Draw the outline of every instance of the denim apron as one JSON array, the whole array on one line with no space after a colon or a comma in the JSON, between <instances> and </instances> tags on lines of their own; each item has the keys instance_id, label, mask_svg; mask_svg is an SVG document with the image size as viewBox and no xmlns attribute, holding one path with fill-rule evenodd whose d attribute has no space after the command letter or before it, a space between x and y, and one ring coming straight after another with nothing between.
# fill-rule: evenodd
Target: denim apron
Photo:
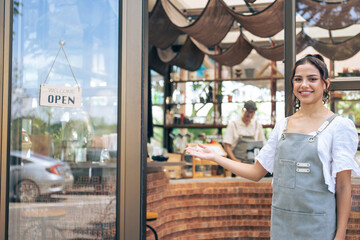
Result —
<instances>
[{"instance_id":1,"label":"denim apron","mask_svg":"<svg viewBox=\"0 0 360 240\"><path fill-rule=\"evenodd\" d=\"M237 143L233 150L232 150L234 154L235 157L242 162L245 163L253 164L254 163L254 159L248 159L248 154L247 149L249 140L254 140L254 137L252 136L240 136L237 141Z\"/></svg>"},{"instance_id":2,"label":"denim apron","mask_svg":"<svg viewBox=\"0 0 360 240\"><path fill-rule=\"evenodd\" d=\"M319 158L317 148L318 140L318 136L330 123L337 115L333 115L323 123L321 127L312 135L286 132L288 117L275 154L273 180L273 193L271 217L271 240L290 240L294 239L299 240L333 240L336 232L336 203L335 194L329 191L324 179L322 162Z\"/></svg>"},{"instance_id":3,"label":"denim apron","mask_svg":"<svg viewBox=\"0 0 360 240\"><path fill-rule=\"evenodd\" d=\"M248 159L248 151L247 153L248 142L251 141L255 140L255 136L245 136L239 135L239 137L235 146L232 150L235 157L242 162L245 163L253 164L254 163L254 159ZM235 127L235 131L238 135L240 132L238 129L236 123L234 126ZM257 125L255 122L255 126L254 135L255 135L257 131Z\"/></svg>"}]
</instances>

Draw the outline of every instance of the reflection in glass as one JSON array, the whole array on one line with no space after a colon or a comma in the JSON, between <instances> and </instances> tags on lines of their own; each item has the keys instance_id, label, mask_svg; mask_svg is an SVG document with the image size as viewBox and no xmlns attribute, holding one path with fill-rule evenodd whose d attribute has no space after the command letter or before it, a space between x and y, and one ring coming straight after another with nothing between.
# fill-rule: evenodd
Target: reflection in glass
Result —
<instances>
[{"instance_id":1,"label":"reflection in glass","mask_svg":"<svg viewBox=\"0 0 360 240\"><path fill-rule=\"evenodd\" d=\"M297 40L297 59L299 59L307 54L313 54L320 53L324 58L329 70L331 80L340 81L360 81L360 71L359 67L360 57L360 14L359 1L324 1L296 0L297 14L297 31L298 35ZM359 120L360 114L358 110L360 100L358 91L334 91L330 93L330 99L329 106L331 110L338 114L348 118L354 121L355 125L359 128L360 124Z\"/></svg>"},{"instance_id":2,"label":"reflection in glass","mask_svg":"<svg viewBox=\"0 0 360 240\"><path fill-rule=\"evenodd\" d=\"M115 222L117 153L118 57L118 2L112 0L106 1L89 1L85 0L73 1L64 0L56 1L52 0L40 1L14 1L12 69L10 151L9 202L8 239L114 239L116 232ZM65 41L64 48L76 78L82 89L82 108L67 108L38 106L40 85L45 81L59 48L59 41ZM77 86L64 54L60 53L47 80L47 84L62 86Z\"/></svg>"},{"instance_id":3,"label":"reflection in glass","mask_svg":"<svg viewBox=\"0 0 360 240\"><path fill-rule=\"evenodd\" d=\"M360 10L358 1L326 1L296 0L297 22L297 59L310 53L318 53L324 56L327 64L330 70L330 76L334 78L339 77L359 77L359 67L357 64L360 57L359 51L360 27Z\"/></svg>"}]
</instances>

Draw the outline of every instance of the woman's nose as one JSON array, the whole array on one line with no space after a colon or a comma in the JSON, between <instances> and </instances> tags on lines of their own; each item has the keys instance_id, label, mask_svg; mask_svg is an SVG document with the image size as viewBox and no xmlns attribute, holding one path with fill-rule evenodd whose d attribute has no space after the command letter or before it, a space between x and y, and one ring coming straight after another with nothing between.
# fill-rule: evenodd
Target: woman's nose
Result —
<instances>
[{"instance_id":1,"label":"woman's nose","mask_svg":"<svg viewBox=\"0 0 360 240\"><path fill-rule=\"evenodd\" d=\"M302 86L308 86L309 85L309 81L306 79L304 79L301 83Z\"/></svg>"}]
</instances>

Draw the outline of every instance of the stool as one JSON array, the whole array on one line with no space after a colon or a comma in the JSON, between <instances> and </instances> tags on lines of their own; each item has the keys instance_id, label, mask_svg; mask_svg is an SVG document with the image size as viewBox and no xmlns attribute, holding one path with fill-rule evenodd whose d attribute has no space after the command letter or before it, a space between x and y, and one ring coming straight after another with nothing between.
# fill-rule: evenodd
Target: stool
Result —
<instances>
[{"instance_id":1,"label":"stool","mask_svg":"<svg viewBox=\"0 0 360 240\"><path fill-rule=\"evenodd\" d=\"M153 221L157 219L158 217L158 213L152 212L147 212L146 215L146 220L149 221ZM156 240L158 240L158 236L155 229L149 225L147 224L145 225L154 233L155 239Z\"/></svg>"},{"instance_id":2,"label":"stool","mask_svg":"<svg viewBox=\"0 0 360 240\"><path fill-rule=\"evenodd\" d=\"M57 231L61 236L61 239L65 240L66 239L62 231L57 227L53 225L48 221L51 220L57 220L62 217L66 215L66 210L61 209L45 210L41 209L37 211L32 210L30 211L26 211L21 213L21 217L25 219L36 221L38 221L38 222L35 226L31 226L26 229L23 234L23 239L33 239L35 240L37 236L39 231L41 232L41 239L44 240L46 239L46 233L47 229L51 230L52 238L53 239L59 239L55 237ZM31 237L27 237L27 233L31 230L34 232L30 233Z\"/></svg>"}]
</instances>

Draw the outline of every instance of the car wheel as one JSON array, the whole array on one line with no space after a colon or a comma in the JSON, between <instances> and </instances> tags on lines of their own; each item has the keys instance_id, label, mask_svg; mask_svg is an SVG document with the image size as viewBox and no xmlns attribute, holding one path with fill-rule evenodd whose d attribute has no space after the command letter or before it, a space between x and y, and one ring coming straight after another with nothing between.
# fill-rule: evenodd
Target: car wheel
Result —
<instances>
[{"instance_id":1,"label":"car wheel","mask_svg":"<svg viewBox=\"0 0 360 240\"><path fill-rule=\"evenodd\" d=\"M28 180L24 180L20 182L19 182L15 190L17 200L21 202L33 202L38 198L40 194L38 186L33 182Z\"/></svg>"}]
</instances>

